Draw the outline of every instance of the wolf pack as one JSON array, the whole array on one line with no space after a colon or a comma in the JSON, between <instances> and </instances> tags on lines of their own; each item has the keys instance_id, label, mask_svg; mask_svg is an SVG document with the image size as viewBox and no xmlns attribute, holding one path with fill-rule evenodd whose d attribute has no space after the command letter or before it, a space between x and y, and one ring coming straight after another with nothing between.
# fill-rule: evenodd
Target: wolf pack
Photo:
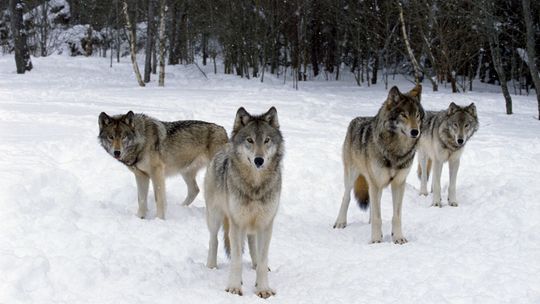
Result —
<instances>
[{"instance_id":1,"label":"wolf pack","mask_svg":"<svg viewBox=\"0 0 540 304\"><path fill-rule=\"evenodd\" d=\"M135 175L138 195L138 217L146 218L148 210L147 200L150 180L154 190L157 218L165 219L167 206L165 178L181 174L188 188L183 205L189 206L200 192L196 179L197 172L205 167L204 192L207 225L210 234L207 261L207 268L217 268L218 234L222 228L224 248L230 259L230 269L226 292L242 296L242 254L246 239L253 268L256 272L255 293L263 299L275 295L268 281L268 255L274 220L279 208L282 179L282 162L285 150L276 107L272 107L262 115L252 115L241 106L237 111L230 137L222 126L213 123L191 120L167 122L130 111L126 114L110 116L103 112L99 116L99 141L106 152L123 164ZM347 214L352 191L361 209L370 209L371 243L380 243L383 239L381 215L381 197L383 189L390 186L393 204L392 229L391 234L394 244L405 244L407 240L402 230L401 217L406 181L416 153L418 151L418 176L421 182L420 195L428 195L427 184L431 173L432 206L441 207L441 175L443 164L447 162L449 170L448 205L457 207L456 182L461 156L468 141L479 128L476 105L460 106L452 102L447 109L436 111L424 111L421 101L421 86L417 84L411 91L402 94L396 86L391 88L386 99L375 116L354 118L348 126L342 149L344 172L344 192L334 228L346 228Z\"/></svg>"}]
</instances>

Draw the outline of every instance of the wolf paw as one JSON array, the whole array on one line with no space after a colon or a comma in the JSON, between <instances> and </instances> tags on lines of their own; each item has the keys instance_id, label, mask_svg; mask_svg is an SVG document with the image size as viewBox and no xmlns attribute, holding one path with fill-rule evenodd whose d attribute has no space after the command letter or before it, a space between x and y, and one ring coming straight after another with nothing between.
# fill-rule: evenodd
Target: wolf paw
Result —
<instances>
[{"instance_id":1,"label":"wolf paw","mask_svg":"<svg viewBox=\"0 0 540 304\"><path fill-rule=\"evenodd\" d=\"M206 267L210 269L217 269L217 264L213 262L214 263L207 263Z\"/></svg>"},{"instance_id":2,"label":"wolf paw","mask_svg":"<svg viewBox=\"0 0 540 304\"><path fill-rule=\"evenodd\" d=\"M434 207L438 207L441 208L442 206L441 202L435 202L431 205Z\"/></svg>"},{"instance_id":3,"label":"wolf paw","mask_svg":"<svg viewBox=\"0 0 540 304\"><path fill-rule=\"evenodd\" d=\"M346 221L336 221L333 227L335 229L342 229L346 227L347 223Z\"/></svg>"},{"instance_id":4,"label":"wolf paw","mask_svg":"<svg viewBox=\"0 0 540 304\"><path fill-rule=\"evenodd\" d=\"M265 299L271 297L269 296L274 296L276 294L275 291L270 288L265 288L267 289L257 290L255 294L261 298Z\"/></svg>"},{"instance_id":5,"label":"wolf paw","mask_svg":"<svg viewBox=\"0 0 540 304\"><path fill-rule=\"evenodd\" d=\"M137 212L137 217L141 218L139 219L144 219L146 216L147 210L145 210L139 209Z\"/></svg>"},{"instance_id":6,"label":"wolf paw","mask_svg":"<svg viewBox=\"0 0 540 304\"><path fill-rule=\"evenodd\" d=\"M225 289L225 291L231 293L231 294L235 294L241 296L243 295L241 287L229 287Z\"/></svg>"},{"instance_id":7,"label":"wolf paw","mask_svg":"<svg viewBox=\"0 0 540 304\"><path fill-rule=\"evenodd\" d=\"M408 242L408 241L405 237L401 237L399 238L394 238L393 240L395 244L403 245L404 244Z\"/></svg>"},{"instance_id":8,"label":"wolf paw","mask_svg":"<svg viewBox=\"0 0 540 304\"><path fill-rule=\"evenodd\" d=\"M449 202L449 206L456 207L458 207L458 203L456 202Z\"/></svg>"},{"instance_id":9,"label":"wolf paw","mask_svg":"<svg viewBox=\"0 0 540 304\"><path fill-rule=\"evenodd\" d=\"M420 190L419 195L422 196L428 196L428 194L429 194L427 190Z\"/></svg>"},{"instance_id":10,"label":"wolf paw","mask_svg":"<svg viewBox=\"0 0 540 304\"><path fill-rule=\"evenodd\" d=\"M372 239L370 243L372 244L381 243L382 241L383 236L381 235L378 237L372 237Z\"/></svg>"}]
</instances>

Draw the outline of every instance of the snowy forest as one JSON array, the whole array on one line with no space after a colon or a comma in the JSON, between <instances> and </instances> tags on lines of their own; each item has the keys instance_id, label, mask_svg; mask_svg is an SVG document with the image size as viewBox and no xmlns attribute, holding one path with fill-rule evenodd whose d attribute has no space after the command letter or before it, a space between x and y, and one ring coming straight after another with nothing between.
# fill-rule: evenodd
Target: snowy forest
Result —
<instances>
[{"instance_id":1,"label":"snowy forest","mask_svg":"<svg viewBox=\"0 0 540 304\"><path fill-rule=\"evenodd\" d=\"M540 0L0 0L0 304L168 304L172 303L399 304L536 304L540 303L540 60Z\"/></svg>"},{"instance_id":2,"label":"snowy forest","mask_svg":"<svg viewBox=\"0 0 540 304\"><path fill-rule=\"evenodd\" d=\"M440 85L449 85L454 93L473 90L474 79L502 87L507 115L512 113L511 94L530 94L530 90L540 86L536 62L540 48L540 2L527 0L449 0L390 1L306 0L277 1L163 0L57 0L23 1L11 0L0 3L0 48L4 54L15 53L29 62L18 62L17 69L21 73L32 68L29 56L47 56L53 54L110 57L111 65L122 57L130 56L136 66L136 56L144 56L144 67L133 66L139 85L144 86L158 71L158 66L182 64L212 65L217 74L217 60L222 62L223 73L264 80L265 73L292 79L294 87L301 82L315 79L340 80L343 74L352 74L358 86L369 86L381 81L388 87L388 78L400 74L421 81L425 79L435 92Z\"/></svg>"}]
</instances>

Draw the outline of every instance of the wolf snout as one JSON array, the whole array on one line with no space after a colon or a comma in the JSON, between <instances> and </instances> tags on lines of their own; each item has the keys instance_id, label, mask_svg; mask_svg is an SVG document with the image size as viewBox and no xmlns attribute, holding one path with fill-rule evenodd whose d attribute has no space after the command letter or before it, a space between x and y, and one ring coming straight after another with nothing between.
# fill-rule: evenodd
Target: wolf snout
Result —
<instances>
[{"instance_id":1,"label":"wolf snout","mask_svg":"<svg viewBox=\"0 0 540 304\"><path fill-rule=\"evenodd\" d=\"M117 150L116 149L113 153L114 157L117 159L119 159L121 155L121 152Z\"/></svg>"},{"instance_id":2,"label":"wolf snout","mask_svg":"<svg viewBox=\"0 0 540 304\"><path fill-rule=\"evenodd\" d=\"M420 132L419 131L418 129L412 129L410 132L412 138L414 138L418 137Z\"/></svg>"},{"instance_id":3,"label":"wolf snout","mask_svg":"<svg viewBox=\"0 0 540 304\"><path fill-rule=\"evenodd\" d=\"M459 139L458 137L457 142L459 145L463 145L464 143L464 139L460 138Z\"/></svg>"},{"instance_id":4,"label":"wolf snout","mask_svg":"<svg viewBox=\"0 0 540 304\"><path fill-rule=\"evenodd\" d=\"M259 168L263 165L264 161L265 160L261 157L256 157L254 160L254 162L257 168Z\"/></svg>"}]
</instances>

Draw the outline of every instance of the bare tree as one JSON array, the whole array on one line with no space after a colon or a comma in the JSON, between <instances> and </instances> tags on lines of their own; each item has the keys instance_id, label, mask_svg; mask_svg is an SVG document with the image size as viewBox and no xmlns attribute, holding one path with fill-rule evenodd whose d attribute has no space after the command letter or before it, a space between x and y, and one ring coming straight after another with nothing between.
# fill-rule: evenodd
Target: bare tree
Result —
<instances>
[{"instance_id":1,"label":"bare tree","mask_svg":"<svg viewBox=\"0 0 540 304\"><path fill-rule=\"evenodd\" d=\"M135 41L136 37L136 32L130 21L130 17L129 16L127 0L123 0L123 10L124 16L126 21L127 31L129 35L130 49L131 59L134 72L139 85L144 88L145 84L142 79L138 65L136 55L136 45Z\"/></svg>"},{"instance_id":2,"label":"bare tree","mask_svg":"<svg viewBox=\"0 0 540 304\"><path fill-rule=\"evenodd\" d=\"M415 75L415 81L418 85L420 83L421 73L421 69L415 57L412 49L410 44L406 29L404 17L403 13L403 9L400 2L399 4L398 2L399 10L399 17L401 22L401 26L403 38L406 48L407 52L409 56L414 69Z\"/></svg>"},{"instance_id":3,"label":"bare tree","mask_svg":"<svg viewBox=\"0 0 540 304\"><path fill-rule=\"evenodd\" d=\"M540 121L540 77L537 65L535 61L536 57L536 47L535 32L531 10L530 0L522 0L523 14L525 23L526 31L526 47L528 60L527 62L529 69L535 88L537 98L538 108L538 118Z\"/></svg>"},{"instance_id":4,"label":"bare tree","mask_svg":"<svg viewBox=\"0 0 540 304\"><path fill-rule=\"evenodd\" d=\"M167 8L166 3L165 5L165 0L160 0L160 11L159 15L160 15L159 38L159 86L164 86L165 72L165 19Z\"/></svg>"},{"instance_id":5,"label":"bare tree","mask_svg":"<svg viewBox=\"0 0 540 304\"><path fill-rule=\"evenodd\" d=\"M152 59L152 48L154 41L153 32L154 34L154 0L148 0L147 21L147 29L146 33L147 33L145 44L145 57L144 78L144 82L146 83L150 82L150 75L152 71L152 65L151 67Z\"/></svg>"},{"instance_id":6,"label":"bare tree","mask_svg":"<svg viewBox=\"0 0 540 304\"><path fill-rule=\"evenodd\" d=\"M23 14L24 4L22 0L10 0L9 6L11 15L11 26L12 34L14 41L15 59L16 63L17 73L23 74L27 71L30 71L33 67L30 56L26 40L26 34L23 28Z\"/></svg>"}]
</instances>

